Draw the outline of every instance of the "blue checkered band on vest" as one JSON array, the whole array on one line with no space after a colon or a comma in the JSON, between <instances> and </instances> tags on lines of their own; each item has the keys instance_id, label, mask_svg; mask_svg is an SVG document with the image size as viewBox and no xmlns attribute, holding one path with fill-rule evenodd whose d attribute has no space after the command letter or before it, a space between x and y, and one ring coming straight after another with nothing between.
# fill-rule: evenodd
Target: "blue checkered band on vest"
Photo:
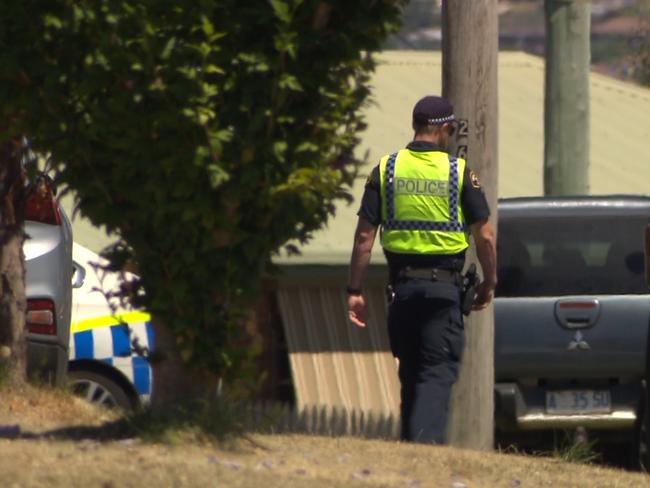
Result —
<instances>
[{"instance_id":1,"label":"blue checkered band on vest","mask_svg":"<svg viewBox=\"0 0 650 488\"><path fill-rule=\"evenodd\" d=\"M462 232L466 232L466 226L459 221L458 211L459 189L459 180L458 163L456 157L449 155L450 170L449 177L449 197L450 217L450 221L421 221L399 220L395 220L394 184L395 168L397 153L393 153L389 158L386 165L385 186L387 218L383 225L384 230L418 230L431 231Z\"/></svg>"}]
</instances>

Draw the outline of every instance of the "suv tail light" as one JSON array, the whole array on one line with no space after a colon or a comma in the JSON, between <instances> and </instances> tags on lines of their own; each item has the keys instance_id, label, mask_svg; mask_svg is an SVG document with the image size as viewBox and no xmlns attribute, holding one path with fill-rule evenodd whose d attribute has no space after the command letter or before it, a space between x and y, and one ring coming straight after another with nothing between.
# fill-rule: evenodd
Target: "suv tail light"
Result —
<instances>
[{"instance_id":1,"label":"suv tail light","mask_svg":"<svg viewBox=\"0 0 650 488\"><path fill-rule=\"evenodd\" d=\"M57 331L54 301L47 299L29 299L27 303L26 324L27 332L32 333L50 335L56 335Z\"/></svg>"},{"instance_id":2,"label":"suv tail light","mask_svg":"<svg viewBox=\"0 0 650 488\"><path fill-rule=\"evenodd\" d=\"M61 215L54 194L51 181L46 177L39 177L30 190L27 197L25 207L25 220L29 220L52 225L62 225Z\"/></svg>"}]
</instances>

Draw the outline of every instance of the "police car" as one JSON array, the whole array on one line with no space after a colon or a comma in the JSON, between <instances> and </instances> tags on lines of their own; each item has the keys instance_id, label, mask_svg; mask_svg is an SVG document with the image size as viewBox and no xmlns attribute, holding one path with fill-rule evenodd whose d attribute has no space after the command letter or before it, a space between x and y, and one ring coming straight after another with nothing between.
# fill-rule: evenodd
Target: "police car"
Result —
<instances>
[{"instance_id":1,"label":"police car","mask_svg":"<svg viewBox=\"0 0 650 488\"><path fill-rule=\"evenodd\" d=\"M148 403L152 388L152 369L146 357L153 344L153 331L150 314L139 311L128 311L118 306L111 310L103 291L113 290L118 284L117 277L110 273L95 272L96 264L104 262L97 254L74 242L73 249L73 259L87 270L83 285L73 291L72 320L69 348L68 383L74 393L93 403L108 407L118 407L130 411Z\"/></svg>"}]
</instances>

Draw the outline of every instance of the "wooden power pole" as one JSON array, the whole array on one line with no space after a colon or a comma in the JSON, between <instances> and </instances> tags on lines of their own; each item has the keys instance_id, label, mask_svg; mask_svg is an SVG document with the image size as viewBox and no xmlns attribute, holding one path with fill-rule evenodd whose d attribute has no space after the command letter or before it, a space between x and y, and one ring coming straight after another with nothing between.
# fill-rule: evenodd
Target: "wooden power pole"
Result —
<instances>
[{"instance_id":1,"label":"wooden power pole","mask_svg":"<svg viewBox=\"0 0 650 488\"><path fill-rule=\"evenodd\" d=\"M590 0L545 0L546 34L545 105L544 194L549 195L573 195L589 193L589 116L590 18Z\"/></svg>"},{"instance_id":2,"label":"wooden power pole","mask_svg":"<svg viewBox=\"0 0 650 488\"><path fill-rule=\"evenodd\" d=\"M497 217L497 175L498 171L497 150L498 134L497 95L498 30L497 0L455 0L442 2L443 96L453 103L455 115L460 119L459 130L450 150L467 159L469 166L478 174L491 208L491 221L496 229ZM452 399L448 441L453 445L486 450L493 448L494 380L493 354L494 334L493 307L486 310L472 313L465 322L466 345L459 379L455 387ZM476 259L473 249L468 254L468 261Z\"/></svg>"}]
</instances>

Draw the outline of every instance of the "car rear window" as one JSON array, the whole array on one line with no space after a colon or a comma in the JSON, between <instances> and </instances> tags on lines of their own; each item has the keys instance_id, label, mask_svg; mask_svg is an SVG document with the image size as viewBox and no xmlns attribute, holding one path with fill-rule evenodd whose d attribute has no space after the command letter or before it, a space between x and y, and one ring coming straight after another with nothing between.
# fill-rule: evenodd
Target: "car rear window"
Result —
<instances>
[{"instance_id":1,"label":"car rear window","mask_svg":"<svg viewBox=\"0 0 650 488\"><path fill-rule=\"evenodd\" d=\"M499 220L498 245L498 286L495 295L506 297L529 296L553 296L575 294L643 294L647 292L644 280L643 234L646 223L646 217L552 217L538 218L530 217L504 218Z\"/></svg>"}]
</instances>

